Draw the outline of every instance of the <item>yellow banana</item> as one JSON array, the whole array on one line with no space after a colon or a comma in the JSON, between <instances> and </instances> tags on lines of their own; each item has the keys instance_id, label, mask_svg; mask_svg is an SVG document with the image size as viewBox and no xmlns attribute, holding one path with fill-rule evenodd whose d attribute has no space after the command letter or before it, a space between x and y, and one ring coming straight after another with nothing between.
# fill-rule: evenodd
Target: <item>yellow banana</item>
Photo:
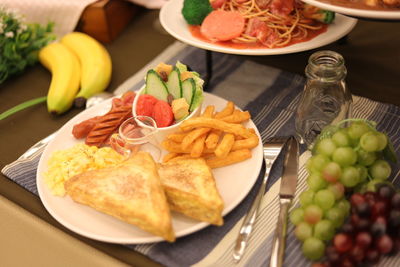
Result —
<instances>
[{"instance_id":1,"label":"yellow banana","mask_svg":"<svg viewBox=\"0 0 400 267\"><path fill-rule=\"evenodd\" d=\"M58 42L54 42L47 45L39 51L39 61L52 73L52 77L47 97L47 103L48 111L53 114L60 114L68 110L72 106L75 97L79 89L81 72L79 60L76 55L65 46Z\"/></svg>"},{"instance_id":2,"label":"yellow banana","mask_svg":"<svg viewBox=\"0 0 400 267\"><path fill-rule=\"evenodd\" d=\"M78 57L81 64L82 73L81 76L81 88L76 97L75 106L81 107L85 104L86 99L95 94L104 91L107 87L111 79L112 65L110 55L103 45L93 38L86 34L78 32L72 32L61 38L61 43L71 49Z\"/></svg>"}]
</instances>

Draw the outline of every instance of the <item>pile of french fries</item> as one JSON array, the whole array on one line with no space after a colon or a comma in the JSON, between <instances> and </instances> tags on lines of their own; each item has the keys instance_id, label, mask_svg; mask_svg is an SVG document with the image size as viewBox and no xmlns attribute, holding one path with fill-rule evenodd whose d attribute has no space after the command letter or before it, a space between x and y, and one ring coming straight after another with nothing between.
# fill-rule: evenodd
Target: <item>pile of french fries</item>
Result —
<instances>
[{"instance_id":1,"label":"pile of french fries","mask_svg":"<svg viewBox=\"0 0 400 267\"><path fill-rule=\"evenodd\" d=\"M233 102L229 101L221 111L215 113L215 106L211 105L206 107L201 116L188 119L181 124L180 131L169 135L162 143L162 147L169 152L162 160L165 162L178 158L194 158L203 157L211 168L216 168L225 166L239 162L251 158L251 149L258 145L259 139L254 130L250 128L245 128L242 123L248 121L251 117L249 111L242 111L236 108Z\"/></svg>"}]
</instances>

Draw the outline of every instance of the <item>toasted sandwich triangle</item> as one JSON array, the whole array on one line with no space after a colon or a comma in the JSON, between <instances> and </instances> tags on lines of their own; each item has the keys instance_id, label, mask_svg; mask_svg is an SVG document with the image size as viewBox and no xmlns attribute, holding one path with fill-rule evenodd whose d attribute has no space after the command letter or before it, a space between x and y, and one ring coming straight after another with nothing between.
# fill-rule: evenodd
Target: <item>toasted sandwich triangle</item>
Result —
<instances>
[{"instance_id":1,"label":"toasted sandwich triangle","mask_svg":"<svg viewBox=\"0 0 400 267\"><path fill-rule=\"evenodd\" d=\"M211 170L203 158L182 158L169 161L160 165L159 169L159 173L162 185L165 191L171 210L176 211L194 219L207 222L216 225L223 225L222 213L224 206L223 201L216 187L216 183Z\"/></svg>"},{"instance_id":2,"label":"toasted sandwich triangle","mask_svg":"<svg viewBox=\"0 0 400 267\"><path fill-rule=\"evenodd\" d=\"M93 208L127 222L155 235L163 237L166 240L171 242L175 240L175 236L172 227L170 211L159 177L156 164L150 154L143 152L138 152L134 156L117 166L98 170L89 171L73 177L65 182L65 188L68 195L75 201Z\"/></svg>"}]
</instances>

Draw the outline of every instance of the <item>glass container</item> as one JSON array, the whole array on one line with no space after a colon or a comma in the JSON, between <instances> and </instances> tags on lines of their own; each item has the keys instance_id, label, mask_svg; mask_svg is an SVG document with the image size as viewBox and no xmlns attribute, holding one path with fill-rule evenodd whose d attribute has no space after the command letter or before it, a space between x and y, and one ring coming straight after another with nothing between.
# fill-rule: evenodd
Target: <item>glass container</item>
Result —
<instances>
[{"instance_id":1,"label":"glass container","mask_svg":"<svg viewBox=\"0 0 400 267\"><path fill-rule=\"evenodd\" d=\"M143 116L137 116L129 118L120 125L118 133L113 134L110 139L110 144L116 151L125 156L128 157L134 154L138 151L145 151L151 154L154 160L159 161L161 155L161 151L158 147L158 143L154 137L154 136L158 131L156 123L151 117Z\"/></svg>"},{"instance_id":2,"label":"glass container","mask_svg":"<svg viewBox=\"0 0 400 267\"><path fill-rule=\"evenodd\" d=\"M334 124L351 116L352 99L351 94L346 85L345 79L347 72L344 59L341 55L333 51L318 51L310 56L305 72L307 78L296 113L295 122L296 132L300 139L300 143L305 143L310 149L315 139L324 127L330 124Z\"/></svg>"}]
</instances>

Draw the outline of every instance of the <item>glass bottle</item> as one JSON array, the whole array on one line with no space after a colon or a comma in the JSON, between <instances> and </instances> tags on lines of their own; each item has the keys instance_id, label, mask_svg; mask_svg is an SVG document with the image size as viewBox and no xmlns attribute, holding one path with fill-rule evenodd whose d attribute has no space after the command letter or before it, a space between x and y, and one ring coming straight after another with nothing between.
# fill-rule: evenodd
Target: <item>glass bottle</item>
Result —
<instances>
[{"instance_id":1,"label":"glass bottle","mask_svg":"<svg viewBox=\"0 0 400 267\"><path fill-rule=\"evenodd\" d=\"M307 79L297 110L295 120L296 133L300 138L301 142L311 147L315 139L321 131L326 125L333 124L350 117L351 113L351 109L352 99L350 91L346 87L345 79L347 72L343 57L339 54L333 51L318 51L310 56L305 72Z\"/></svg>"}]
</instances>

